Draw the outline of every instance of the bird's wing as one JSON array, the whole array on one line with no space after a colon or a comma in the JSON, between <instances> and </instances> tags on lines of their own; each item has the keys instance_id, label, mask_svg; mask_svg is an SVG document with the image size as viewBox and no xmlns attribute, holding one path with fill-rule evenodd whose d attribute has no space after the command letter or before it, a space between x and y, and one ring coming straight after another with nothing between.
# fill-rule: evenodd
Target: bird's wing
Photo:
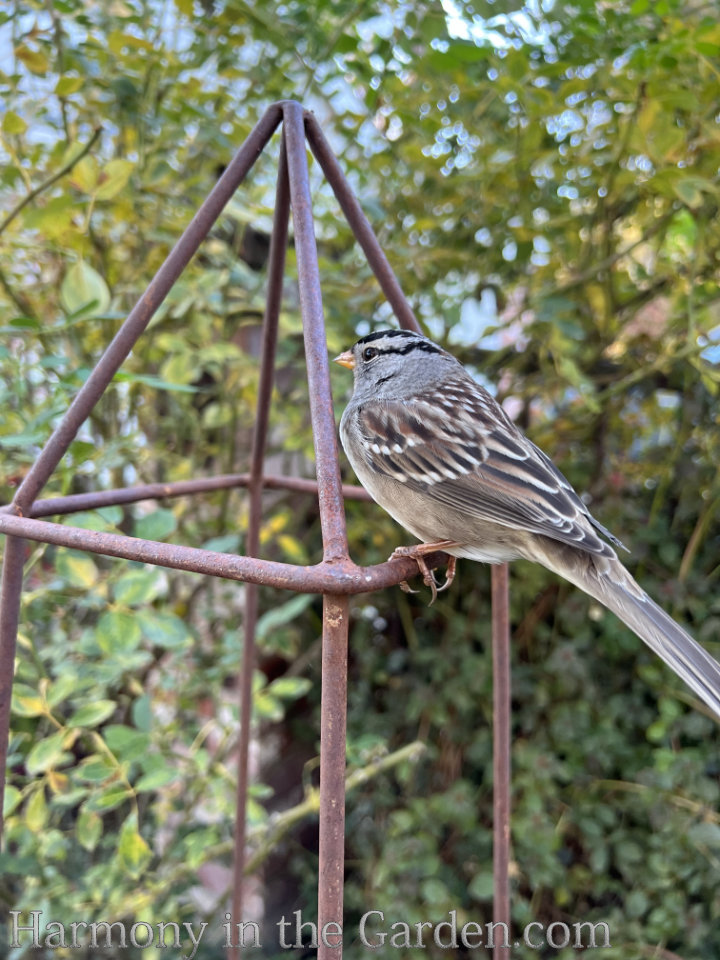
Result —
<instances>
[{"instance_id":1,"label":"bird's wing","mask_svg":"<svg viewBox=\"0 0 720 960\"><path fill-rule=\"evenodd\" d=\"M607 555L612 552L597 531L619 546L623 545L595 520L570 485L545 454L520 433L493 397L472 381L470 392L466 380L450 380L443 383L442 393L426 394L406 400L375 400L372 404L359 406L355 413L362 450L368 466L473 518L544 535L592 553Z\"/></svg>"}]
</instances>

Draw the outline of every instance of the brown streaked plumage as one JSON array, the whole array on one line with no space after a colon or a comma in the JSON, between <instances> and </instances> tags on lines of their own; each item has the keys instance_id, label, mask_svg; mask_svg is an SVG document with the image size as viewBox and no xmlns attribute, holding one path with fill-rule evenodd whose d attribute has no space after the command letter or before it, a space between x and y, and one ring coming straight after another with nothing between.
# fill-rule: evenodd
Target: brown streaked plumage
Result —
<instances>
[{"instance_id":1,"label":"brown streaked plumage","mask_svg":"<svg viewBox=\"0 0 720 960\"><path fill-rule=\"evenodd\" d=\"M523 435L491 395L475 381L455 358L424 337L407 331L382 331L363 338L336 360L354 371L354 394L342 417L340 429L343 446L360 481L377 502L424 544L408 549L423 570L422 555L438 543L449 555L494 563L523 558L538 562L576 585L610 609L656 652L720 718L720 666L637 585L612 548L624 546L595 519L552 461Z\"/></svg>"}]
</instances>

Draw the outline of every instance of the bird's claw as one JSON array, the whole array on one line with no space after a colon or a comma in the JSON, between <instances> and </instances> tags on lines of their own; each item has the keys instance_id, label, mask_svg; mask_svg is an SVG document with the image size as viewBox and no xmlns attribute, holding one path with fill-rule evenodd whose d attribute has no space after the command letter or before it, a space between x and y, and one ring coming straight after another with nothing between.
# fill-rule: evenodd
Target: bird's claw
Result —
<instances>
[{"instance_id":1,"label":"bird's claw","mask_svg":"<svg viewBox=\"0 0 720 960\"><path fill-rule=\"evenodd\" d=\"M449 557L446 573L446 578L442 586L438 586L437 582L433 573L428 567L425 560L425 555L457 545L452 541L443 541L438 543L398 547L391 556L390 560L402 557L407 557L415 560L424 583L431 591L431 599L428 606L432 605L437 598L437 594L448 589L454 580L456 569L456 558L452 556ZM410 588L406 580L399 584L403 592L414 593L418 592Z\"/></svg>"}]
</instances>

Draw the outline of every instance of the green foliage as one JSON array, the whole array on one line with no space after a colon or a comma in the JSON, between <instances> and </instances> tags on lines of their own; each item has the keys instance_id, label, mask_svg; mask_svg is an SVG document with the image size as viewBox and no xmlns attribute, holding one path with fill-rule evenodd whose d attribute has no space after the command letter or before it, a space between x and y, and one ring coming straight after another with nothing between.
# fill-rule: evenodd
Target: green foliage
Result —
<instances>
[{"instance_id":1,"label":"green foliage","mask_svg":"<svg viewBox=\"0 0 720 960\"><path fill-rule=\"evenodd\" d=\"M423 324L473 367L592 502L593 512L632 546L632 568L651 593L718 654L718 256L720 252L717 99L720 35L713 9L676 0L518 4L265 3L128 0L91 6L78 0L15 0L0 12L2 36L0 155L0 496L7 501L114 333L267 103L294 96L316 111ZM243 587L35 544L28 554L13 716L0 903L52 917L212 923L198 960L217 955L227 882L212 882L231 856ZM607 921L614 947L601 956L707 958L720 950L717 728L683 687L612 618L541 570L520 565L513 572L513 922ZM418 739L428 746L421 761L373 777L348 796L347 930L370 908L406 922L492 919L491 678L487 573L465 562L454 589L432 608L395 590L354 601L348 729L350 768L358 770ZM245 469L256 407L258 326L262 315L278 146L276 137L172 291L52 477L47 496ZM253 846L262 851L274 814L312 794L319 728L319 601L262 592L255 702L263 766L248 804ZM319 170L311 164L329 350L336 352L390 314ZM242 553L248 508L241 492L69 516L70 525ZM312 476L312 448L291 248L271 424L271 469ZM307 824L274 843L264 880L269 942L280 915L299 908L311 919L316 895L316 836ZM321 557L317 509L311 498L268 493L262 556L309 564ZM352 554L365 564L384 560L403 535L377 508L347 505ZM332 371L336 399L349 391L345 372ZM517 956L576 956L576 951L520 950ZM345 956L367 955L355 938Z\"/></svg>"}]
</instances>

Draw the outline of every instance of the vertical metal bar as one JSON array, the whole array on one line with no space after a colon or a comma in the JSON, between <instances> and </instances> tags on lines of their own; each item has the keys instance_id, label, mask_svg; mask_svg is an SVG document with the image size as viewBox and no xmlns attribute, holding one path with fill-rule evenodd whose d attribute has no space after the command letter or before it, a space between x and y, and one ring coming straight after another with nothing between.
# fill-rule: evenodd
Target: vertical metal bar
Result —
<instances>
[{"instance_id":1,"label":"vertical metal bar","mask_svg":"<svg viewBox=\"0 0 720 960\"><path fill-rule=\"evenodd\" d=\"M2 586L0 592L0 846L2 841L3 831L3 820L2 816L6 776L6 765L9 742L9 731L10 713L16 644L23 577L23 557L26 541L9 535L6 540L2 570Z\"/></svg>"},{"instance_id":2,"label":"vertical metal bar","mask_svg":"<svg viewBox=\"0 0 720 960\"><path fill-rule=\"evenodd\" d=\"M304 113L300 103L289 102L283 105L293 219L315 450L319 502L325 560L348 558L348 550L336 431L332 401L317 253L314 231L305 138ZM325 594L323 601L323 637L321 715L319 879L318 884L318 960L341 960L342 943L337 934L342 929L343 905L348 611L348 598Z\"/></svg>"},{"instance_id":3,"label":"vertical metal bar","mask_svg":"<svg viewBox=\"0 0 720 960\"><path fill-rule=\"evenodd\" d=\"M268 274L268 289L263 329L263 341L257 407L250 464L249 493L249 521L245 554L252 557L258 556L262 513L263 465L267 439L276 350L289 225L289 187L284 137L281 146ZM255 633L258 611L258 586L247 582L245 588L244 637L240 697L240 730L236 806L231 930L238 930L234 925L243 919L243 909L247 796L249 786L248 763L252 710L252 684L255 656ZM241 956L242 944L230 939L234 946L228 949L228 960Z\"/></svg>"},{"instance_id":4,"label":"vertical metal bar","mask_svg":"<svg viewBox=\"0 0 720 960\"><path fill-rule=\"evenodd\" d=\"M380 286L403 328L421 332L421 328L361 207L350 187L333 152L324 136L316 118L310 113L305 113L305 122L308 142L326 177L354 234L361 246Z\"/></svg>"},{"instance_id":5,"label":"vertical metal bar","mask_svg":"<svg viewBox=\"0 0 720 960\"><path fill-rule=\"evenodd\" d=\"M285 137L288 154L289 177L299 284L300 305L302 313L317 475L319 503L325 561L349 557L340 474L338 447L330 384L329 362L324 327L323 310L306 151L303 109L299 103L289 101L283 104Z\"/></svg>"},{"instance_id":6,"label":"vertical metal bar","mask_svg":"<svg viewBox=\"0 0 720 960\"><path fill-rule=\"evenodd\" d=\"M78 430L100 398L157 309L206 236L215 221L266 145L281 120L281 109L277 104L270 107L252 131L191 221L140 299L120 328L71 404L63 419L53 433L16 492L13 502L21 515L26 513L74 438Z\"/></svg>"},{"instance_id":7,"label":"vertical metal bar","mask_svg":"<svg viewBox=\"0 0 720 960\"><path fill-rule=\"evenodd\" d=\"M494 836L493 855L494 893L493 921L505 923L510 932L510 898L509 875L510 843L510 725L511 711L509 609L509 581L507 564L491 566L493 681L493 832ZM507 949L502 946L503 938L499 937L493 949L493 960L506 960Z\"/></svg>"},{"instance_id":8,"label":"vertical metal bar","mask_svg":"<svg viewBox=\"0 0 720 960\"><path fill-rule=\"evenodd\" d=\"M342 956L342 941L334 934L342 930L343 908L345 807L345 770L349 596L324 595L323 602L320 792L318 906L318 960L339 960Z\"/></svg>"}]
</instances>

